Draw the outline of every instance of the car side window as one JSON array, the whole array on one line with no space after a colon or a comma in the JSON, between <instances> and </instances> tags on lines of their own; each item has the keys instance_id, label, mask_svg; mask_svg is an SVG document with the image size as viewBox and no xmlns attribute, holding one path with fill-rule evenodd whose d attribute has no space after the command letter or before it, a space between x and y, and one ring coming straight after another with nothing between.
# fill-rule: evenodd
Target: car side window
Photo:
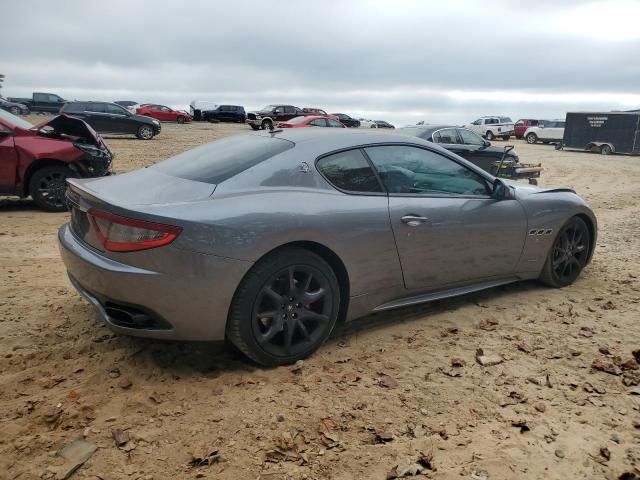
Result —
<instances>
[{"instance_id":1,"label":"car side window","mask_svg":"<svg viewBox=\"0 0 640 480\"><path fill-rule=\"evenodd\" d=\"M443 129L439 131L439 141L436 143L449 144L460 144L456 130L452 128L447 129Z\"/></svg>"},{"instance_id":2,"label":"car side window","mask_svg":"<svg viewBox=\"0 0 640 480\"><path fill-rule=\"evenodd\" d=\"M89 103L86 110L90 112L100 113L104 113L106 112L105 105L101 103Z\"/></svg>"},{"instance_id":3,"label":"car side window","mask_svg":"<svg viewBox=\"0 0 640 480\"><path fill-rule=\"evenodd\" d=\"M381 193L382 190L373 170L360 149L341 152L321 158L317 163L317 168L330 183L338 189L351 192L368 193Z\"/></svg>"},{"instance_id":4,"label":"car side window","mask_svg":"<svg viewBox=\"0 0 640 480\"><path fill-rule=\"evenodd\" d=\"M529 122L529 126L537 126L539 125L539 121L537 120L530 120Z\"/></svg>"},{"instance_id":5,"label":"car side window","mask_svg":"<svg viewBox=\"0 0 640 480\"><path fill-rule=\"evenodd\" d=\"M318 127L325 127L327 126L326 121L325 119L315 119L311 121L310 120L309 125L310 125Z\"/></svg>"},{"instance_id":6,"label":"car side window","mask_svg":"<svg viewBox=\"0 0 640 480\"><path fill-rule=\"evenodd\" d=\"M473 122L472 121L472 125L481 125L482 123L482 119L479 119Z\"/></svg>"},{"instance_id":7,"label":"car side window","mask_svg":"<svg viewBox=\"0 0 640 480\"><path fill-rule=\"evenodd\" d=\"M327 119L327 123L329 124L329 128L330 127L342 128L343 126L340 122L332 119Z\"/></svg>"},{"instance_id":8,"label":"car side window","mask_svg":"<svg viewBox=\"0 0 640 480\"><path fill-rule=\"evenodd\" d=\"M104 106L106 107L106 113L113 114L121 115L125 115L125 112L123 108L119 106L115 105L108 104Z\"/></svg>"},{"instance_id":9,"label":"car side window","mask_svg":"<svg viewBox=\"0 0 640 480\"><path fill-rule=\"evenodd\" d=\"M448 195L462 195L485 196L490 194L488 184L482 176L462 165L438 153L429 150L411 146L399 145L387 146L366 147L365 151L375 166L389 194L408 194L417 196Z\"/></svg>"},{"instance_id":10,"label":"car side window","mask_svg":"<svg viewBox=\"0 0 640 480\"><path fill-rule=\"evenodd\" d=\"M515 126L520 126L524 125L524 121L522 120L518 120L515 124Z\"/></svg>"},{"instance_id":11,"label":"car side window","mask_svg":"<svg viewBox=\"0 0 640 480\"><path fill-rule=\"evenodd\" d=\"M466 129L457 129L462 139L462 143L466 145L484 145L484 140L478 135Z\"/></svg>"}]
</instances>

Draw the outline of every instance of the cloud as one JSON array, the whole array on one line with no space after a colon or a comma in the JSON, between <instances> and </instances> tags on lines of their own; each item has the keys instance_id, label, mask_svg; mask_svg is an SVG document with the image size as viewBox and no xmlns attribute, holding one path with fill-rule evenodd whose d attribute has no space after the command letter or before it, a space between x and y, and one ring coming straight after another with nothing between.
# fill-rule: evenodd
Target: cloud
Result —
<instances>
[{"instance_id":1,"label":"cloud","mask_svg":"<svg viewBox=\"0 0 640 480\"><path fill-rule=\"evenodd\" d=\"M19 21L3 22L3 37L11 40L11 48L2 49L0 60L6 78L3 94L14 96L27 95L36 90L53 91L69 98L119 99L184 104L196 98L236 103L252 108L278 101L401 122L417 118L460 123L482 114L561 116L569 109L630 108L638 106L640 35L631 20L640 14L637 2L538 2L535 10L526 2L503 4L488 11L486 3L471 2L369 1L333 1L313 2L283 1L189 2L113 1L102 4L69 1L41 2L26 1L12 2L2 10L6 18L29 18L28 26ZM607 20L601 29L590 28L601 18Z\"/></svg>"}]
</instances>

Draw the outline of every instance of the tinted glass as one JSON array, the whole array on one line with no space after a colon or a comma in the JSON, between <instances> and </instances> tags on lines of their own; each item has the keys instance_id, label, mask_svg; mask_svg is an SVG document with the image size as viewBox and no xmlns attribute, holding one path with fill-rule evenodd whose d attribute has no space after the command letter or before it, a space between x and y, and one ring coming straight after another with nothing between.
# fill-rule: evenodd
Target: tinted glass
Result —
<instances>
[{"instance_id":1,"label":"tinted glass","mask_svg":"<svg viewBox=\"0 0 640 480\"><path fill-rule=\"evenodd\" d=\"M331 119L327 119L327 122L330 128L331 127L342 128L343 126L341 122Z\"/></svg>"},{"instance_id":2,"label":"tinted glass","mask_svg":"<svg viewBox=\"0 0 640 480\"><path fill-rule=\"evenodd\" d=\"M287 150L294 147L294 143L286 140L255 135L235 135L185 152L148 168L156 168L163 173L190 180L214 184L220 183L243 171Z\"/></svg>"},{"instance_id":3,"label":"tinted glass","mask_svg":"<svg viewBox=\"0 0 640 480\"><path fill-rule=\"evenodd\" d=\"M295 124L304 122L307 118L308 117L302 116L298 116L300 117L295 117L287 121L290 123Z\"/></svg>"},{"instance_id":4,"label":"tinted glass","mask_svg":"<svg viewBox=\"0 0 640 480\"><path fill-rule=\"evenodd\" d=\"M524 120L518 120L515 124L515 126L520 126L524 125Z\"/></svg>"},{"instance_id":5,"label":"tinted glass","mask_svg":"<svg viewBox=\"0 0 640 480\"><path fill-rule=\"evenodd\" d=\"M439 131L439 136L433 138L436 143L449 144L460 144L456 130L456 129L451 128L449 129L443 129Z\"/></svg>"},{"instance_id":6,"label":"tinted glass","mask_svg":"<svg viewBox=\"0 0 640 480\"><path fill-rule=\"evenodd\" d=\"M310 120L309 125L310 125L318 127L326 127L327 125L326 120L324 119L316 119L311 121Z\"/></svg>"},{"instance_id":7,"label":"tinted glass","mask_svg":"<svg viewBox=\"0 0 640 480\"><path fill-rule=\"evenodd\" d=\"M105 106L106 112L111 114L126 115L126 110L122 107L118 105L112 104L106 104Z\"/></svg>"},{"instance_id":8,"label":"tinted glass","mask_svg":"<svg viewBox=\"0 0 640 480\"><path fill-rule=\"evenodd\" d=\"M101 113L105 113L106 111L105 104L101 103L89 103L86 109L87 111Z\"/></svg>"},{"instance_id":9,"label":"tinted glass","mask_svg":"<svg viewBox=\"0 0 640 480\"><path fill-rule=\"evenodd\" d=\"M68 103L63 106L62 109L63 112L68 113L78 112L82 112L88 109L88 104L83 102L76 102L74 103Z\"/></svg>"},{"instance_id":10,"label":"tinted glass","mask_svg":"<svg viewBox=\"0 0 640 480\"><path fill-rule=\"evenodd\" d=\"M500 117L500 119L499 119L501 123L511 123L512 121L510 117Z\"/></svg>"},{"instance_id":11,"label":"tinted glass","mask_svg":"<svg viewBox=\"0 0 640 480\"><path fill-rule=\"evenodd\" d=\"M342 152L322 158L317 163L317 168L325 177L332 184L339 189L354 192L368 192L372 193L381 192L381 188L373 171L360 150L349 150L351 151Z\"/></svg>"},{"instance_id":12,"label":"tinted glass","mask_svg":"<svg viewBox=\"0 0 640 480\"><path fill-rule=\"evenodd\" d=\"M478 135L468 130L464 129L458 129L458 133L459 133L462 139L463 144L470 145L484 145L484 140Z\"/></svg>"},{"instance_id":13,"label":"tinted glass","mask_svg":"<svg viewBox=\"0 0 640 480\"><path fill-rule=\"evenodd\" d=\"M482 177L471 170L437 153L421 148L405 146L366 147L365 151L372 161L389 193L395 193L419 195L488 195L488 190L487 182Z\"/></svg>"}]
</instances>

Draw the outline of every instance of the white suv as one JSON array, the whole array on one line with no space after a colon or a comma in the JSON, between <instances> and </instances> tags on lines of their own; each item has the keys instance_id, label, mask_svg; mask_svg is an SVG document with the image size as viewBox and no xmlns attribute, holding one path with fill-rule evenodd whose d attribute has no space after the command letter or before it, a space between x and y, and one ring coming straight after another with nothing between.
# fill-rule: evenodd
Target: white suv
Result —
<instances>
[{"instance_id":1,"label":"white suv","mask_svg":"<svg viewBox=\"0 0 640 480\"><path fill-rule=\"evenodd\" d=\"M540 141L546 144L552 142L560 142L563 140L565 124L565 120L555 120L551 121L547 120L540 120L537 126L528 127L523 136L527 143L534 144Z\"/></svg>"},{"instance_id":2,"label":"white suv","mask_svg":"<svg viewBox=\"0 0 640 480\"><path fill-rule=\"evenodd\" d=\"M484 116L469 124L464 127L482 136L490 141L497 137L501 137L503 140L507 141L514 132L514 124L510 117L494 116Z\"/></svg>"}]
</instances>

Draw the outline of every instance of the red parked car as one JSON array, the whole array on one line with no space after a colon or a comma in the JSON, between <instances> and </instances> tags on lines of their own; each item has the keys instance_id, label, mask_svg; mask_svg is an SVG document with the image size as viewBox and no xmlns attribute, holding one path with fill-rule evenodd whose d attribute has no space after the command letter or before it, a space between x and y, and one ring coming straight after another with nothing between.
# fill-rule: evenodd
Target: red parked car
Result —
<instances>
[{"instance_id":1,"label":"red parked car","mask_svg":"<svg viewBox=\"0 0 640 480\"><path fill-rule=\"evenodd\" d=\"M318 108L306 107L302 109L302 110L305 115L325 116L332 119L340 121L339 117L333 114L329 114L323 110Z\"/></svg>"},{"instance_id":2,"label":"red parked car","mask_svg":"<svg viewBox=\"0 0 640 480\"><path fill-rule=\"evenodd\" d=\"M35 125L4 110L0 110L0 195L7 195L23 197L31 196L37 205L45 211L66 211L66 177L97 177L110 174L112 155L101 137L86 123L80 119L63 114Z\"/></svg>"},{"instance_id":3,"label":"red parked car","mask_svg":"<svg viewBox=\"0 0 640 480\"><path fill-rule=\"evenodd\" d=\"M530 127L534 126L538 126L540 120L534 119L519 119L514 125L514 133L517 139L522 139L526 130Z\"/></svg>"},{"instance_id":4,"label":"red parked car","mask_svg":"<svg viewBox=\"0 0 640 480\"><path fill-rule=\"evenodd\" d=\"M184 111L176 111L166 106L155 104L144 104L135 110L137 114L151 117L161 121L165 121L176 122L181 124L192 121L192 116Z\"/></svg>"},{"instance_id":5,"label":"red parked car","mask_svg":"<svg viewBox=\"0 0 640 480\"><path fill-rule=\"evenodd\" d=\"M317 115L311 115L309 116L301 116L295 117L285 122L281 122L277 124L278 127L283 128L315 127L328 127L347 128L337 120L329 116Z\"/></svg>"}]
</instances>

